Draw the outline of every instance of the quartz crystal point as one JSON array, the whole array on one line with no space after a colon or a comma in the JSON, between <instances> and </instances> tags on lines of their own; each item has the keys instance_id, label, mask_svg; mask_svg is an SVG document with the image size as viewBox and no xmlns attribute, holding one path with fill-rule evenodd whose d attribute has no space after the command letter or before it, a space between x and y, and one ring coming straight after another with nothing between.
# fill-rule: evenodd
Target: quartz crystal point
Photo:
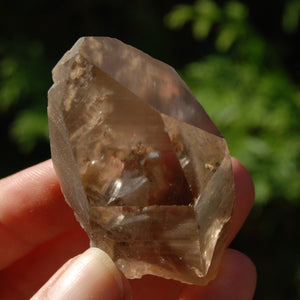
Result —
<instances>
[{"instance_id":1,"label":"quartz crystal point","mask_svg":"<svg viewBox=\"0 0 300 300\"><path fill-rule=\"evenodd\" d=\"M78 40L71 50L66 53L53 70L54 84L49 91L48 112L52 158L66 201L74 209L76 217L89 236L92 245L100 248L107 252L127 278L139 278L147 273L192 284L205 284L216 275L221 256L226 246L234 200L234 187L229 150L225 140L198 102L173 68L118 40L104 37L86 37Z\"/></svg>"}]
</instances>

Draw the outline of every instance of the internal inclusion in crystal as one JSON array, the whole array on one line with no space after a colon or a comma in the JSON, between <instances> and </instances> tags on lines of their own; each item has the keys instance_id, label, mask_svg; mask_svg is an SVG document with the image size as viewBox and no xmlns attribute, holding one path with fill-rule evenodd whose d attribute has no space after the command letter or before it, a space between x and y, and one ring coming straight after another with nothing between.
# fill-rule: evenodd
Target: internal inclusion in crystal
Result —
<instances>
[{"instance_id":1,"label":"internal inclusion in crystal","mask_svg":"<svg viewBox=\"0 0 300 300\"><path fill-rule=\"evenodd\" d=\"M76 123L72 122L68 128L70 134L75 156L79 164L82 181L89 201L94 206L138 206L161 205L187 205L192 203L194 198L168 135L168 131L159 113L144 102L139 100L136 96L109 77L104 82L102 73L99 69L93 68L93 79L84 87L74 93L75 99L84 99L77 103L72 103L73 108L65 111L65 118L71 119L75 118L79 109L82 118L77 118ZM101 101L92 98L92 95L104 95ZM180 141L174 141L175 147L184 147L179 145ZM96 119L92 115L95 111L99 112ZM189 160L185 157L183 161L186 166ZM88 129L89 134L85 134Z\"/></svg>"}]
</instances>

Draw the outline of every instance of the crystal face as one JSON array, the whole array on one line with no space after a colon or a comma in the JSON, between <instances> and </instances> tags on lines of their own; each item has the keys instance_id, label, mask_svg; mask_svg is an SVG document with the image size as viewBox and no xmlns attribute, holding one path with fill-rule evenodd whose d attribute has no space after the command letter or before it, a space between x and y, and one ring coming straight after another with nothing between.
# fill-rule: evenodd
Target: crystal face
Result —
<instances>
[{"instance_id":1,"label":"crystal face","mask_svg":"<svg viewBox=\"0 0 300 300\"><path fill-rule=\"evenodd\" d=\"M205 284L215 276L228 237L234 200L234 187L229 150L225 140L185 84L171 67L126 44L114 39L102 37L87 37L81 39L66 53L53 70L54 84L49 91L48 113L52 159L66 200L74 210L76 217L89 236L92 245L101 248L109 254L127 278L139 278L147 273L192 284Z\"/></svg>"}]
</instances>

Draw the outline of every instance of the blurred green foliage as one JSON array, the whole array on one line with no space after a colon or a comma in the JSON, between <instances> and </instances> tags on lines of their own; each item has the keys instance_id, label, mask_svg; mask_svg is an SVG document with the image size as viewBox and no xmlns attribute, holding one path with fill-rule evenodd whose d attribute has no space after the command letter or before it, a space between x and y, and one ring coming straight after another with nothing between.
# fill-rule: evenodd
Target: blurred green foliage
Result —
<instances>
[{"instance_id":1,"label":"blurred green foliage","mask_svg":"<svg viewBox=\"0 0 300 300\"><path fill-rule=\"evenodd\" d=\"M290 201L300 201L300 120L299 116L300 102L300 90L292 81L282 67L275 48L269 46L249 23L247 9L245 5L237 1L228 1L222 6L211 0L197 0L194 5L178 5L166 16L166 24L171 28L175 29L182 28L186 23L190 23L195 37L203 39L212 35L215 42L216 51L198 61L189 63L182 72L182 76L214 121L225 134L231 153L242 161L249 169L253 176L256 188L256 204L267 202L275 198L284 198ZM285 13L290 14L289 5Z\"/></svg>"},{"instance_id":2,"label":"blurred green foliage","mask_svg":"<svg viewBox=\"0 0 300 300\"><path fill-rule=\"evenodd\" d=\"M247 34L248 33L246 20L247 16L247 10L244 5L236 1L230 1L225 4L224 7L220 7L216 2L209 0L203 0L199 1L196 1L194 5L186 5L184 4L176 6L166 17L166 23L168 27L175 29L181 28L188 22L192 22L192 29L195 39L206 39L214 27L218 24L218 33L215 39L215 44L218 50L222 52L227 51L238 38Z\"/></svg>"},{"instance_id":3,"label":"blurred green foliage","mask_svg":"<svg viewBox=\"0 0 300 300\"><path fill-rule=\"evenodd\" d=\"M39 42L31 42L24 40L16 40L12 42L1 41L0 52L3 57L0 63L0 113L6 113L15 108L18 107L15 118L11 125L10 130L11 137L15 140L21 151L27 153L33 150L40 139L48 139L48 131L46 109L46 92L50 84L48 69L48 64L43 55L43 45Z\"/></svg>"},{"instance_id":4,"label":"blurred green foliage","mask_svg":"<svg viewBox=\"0 0 300 300\"><path fill-rule=\"evenodd\" d=\"M284 29L287 33L295 33L299 25L300 19L300 1L298 0L290 0L292 1L287 1L285 7L282 20L282 25Z\"/></svg>"}]
</instances>

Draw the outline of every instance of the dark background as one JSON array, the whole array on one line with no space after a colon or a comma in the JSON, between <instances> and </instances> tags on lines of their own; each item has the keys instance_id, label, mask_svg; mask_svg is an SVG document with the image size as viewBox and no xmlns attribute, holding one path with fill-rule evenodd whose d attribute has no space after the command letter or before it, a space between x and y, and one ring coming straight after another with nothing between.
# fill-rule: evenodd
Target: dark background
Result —
<instances>
[{"instance_id":1,"label":"dark background","mask_svg":"<svg viewBox=\"0 0 300 300\"><path fill-rule=\"evenodd\" d=\"M300 252L299 248L300 186L300 141L299 137L300 121L300 91L299 30L300 0L284 1L177 1L123 0L51 1L28 0L24 1L2 1L0 12L0 176L4 177L28 166L50 158L46 113L47 103L47 91L51 84L51 69L66 51L82 36L100 35L118 38L175 67L181 74L227 139L232 154L241 160L252 173L257 191L257 198L253 211L232 246L250 256L257 266L258 284L255 299L300 299ZM183 3L187 6L175 6Z\"/></svg>"}]
</instances>

